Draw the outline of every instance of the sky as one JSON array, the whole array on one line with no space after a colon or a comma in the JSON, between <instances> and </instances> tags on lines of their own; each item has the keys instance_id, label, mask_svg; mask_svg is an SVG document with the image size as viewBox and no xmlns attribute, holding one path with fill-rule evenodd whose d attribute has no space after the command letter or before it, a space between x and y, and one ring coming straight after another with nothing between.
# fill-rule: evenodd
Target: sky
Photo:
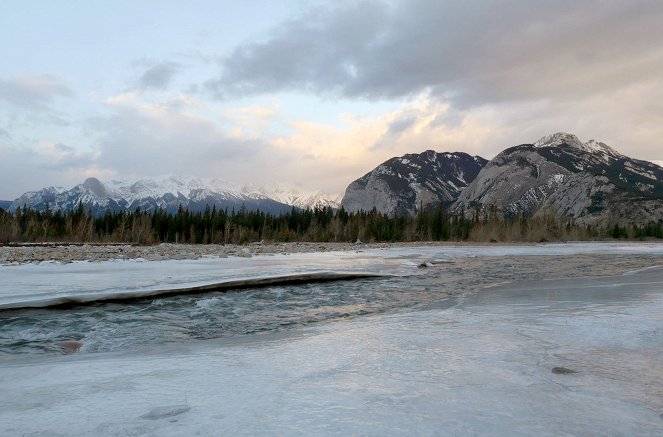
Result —
<instances>
[{"instance_id":1,"label":"sky","mask_svg":"<svg viewBox=\"0 0 663 437\"><path fill-rule=\"evenodd\" d=\"M509 146L533 142L547 134L562 131L576 134L582 140L597 139L632 157L663 162L663 1L536 1L411 0L331 1L302 0L74 1L22 0L0 2L0 168L0 199L12 200L26 191L53 185L69 188L92 176L105 180L175 175L225 179L236 184L287 184L296 188L341 193L349 183L391 157L433 149L439 152L461 151L490 158Z\"/></svg>"}]
</instances>

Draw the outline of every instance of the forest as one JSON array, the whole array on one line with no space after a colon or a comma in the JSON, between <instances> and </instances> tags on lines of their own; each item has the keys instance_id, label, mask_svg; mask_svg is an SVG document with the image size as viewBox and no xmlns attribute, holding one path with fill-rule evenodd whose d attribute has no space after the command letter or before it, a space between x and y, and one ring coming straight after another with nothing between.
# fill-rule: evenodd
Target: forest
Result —
<instances>
[{"instance_id":1,"label":"forest","mask_svg":"<svg viewBox=\"0 0 663 437\"><path fill-rule=\"evenodd\" d=\"M375 210L349 213L342 209L321 208L302 210L294 208L284 215L273 215L244 209L230 211L207 207L203 212L191 212L180 207L174 214L159 210L154 211L112 212L95 216L80 203L76 209L68 212L46 210L42 211L19 208L13 213L0 209L0 244L45 242L82 243L126 243L144 245L164 243L221 244L240 244L258 241L361 242L465 241L488 242L531 242L615 239L663 239L663 224L594 227L577 225L571 221L560 222L552 216L504 218L494 208L481 212L448 214L441 205L413 216L397 217L385 215Z\"/></svg>"}]
</instances>

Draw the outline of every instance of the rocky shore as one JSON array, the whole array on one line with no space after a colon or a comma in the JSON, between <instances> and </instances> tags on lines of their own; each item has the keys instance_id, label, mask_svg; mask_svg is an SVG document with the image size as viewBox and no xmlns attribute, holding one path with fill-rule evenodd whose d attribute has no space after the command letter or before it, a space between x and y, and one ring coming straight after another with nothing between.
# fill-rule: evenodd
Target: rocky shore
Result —
<instances>
[{"instance_id":1,"label":"rocky shore","mask_svg":"<svg viewBox=\"0 0 663 437\"><path fill-rule=\"evenodd\" d=\"M117 259L142 259L154 261L163 260L197 259L210 256L227 257L232 256L249 257L262 254L280 254L359 250L374 248L383 248L395 246L390 243L377 243L373 244L355 243L313 243L294 242L290 243L256 243L245 245L203 245L163 244L151 246L116 245L94 245L86 244L82 245L60 244L55 243L49 244L13 246L0 246L0 265L53 261L65 263L76 261L91 261L96 262ZM435 243L398 243L398 246L419 246Z\"/></svg>"}]
</instances>

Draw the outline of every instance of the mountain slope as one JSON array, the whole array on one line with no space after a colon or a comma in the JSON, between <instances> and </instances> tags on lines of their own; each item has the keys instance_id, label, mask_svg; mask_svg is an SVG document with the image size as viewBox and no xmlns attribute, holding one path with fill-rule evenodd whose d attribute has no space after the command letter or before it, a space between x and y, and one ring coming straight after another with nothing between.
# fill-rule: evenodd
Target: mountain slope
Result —
<instances>
[{"instance_id":1,"label":"mountain slope","mask_svg":"<svg viewBox=\"0 0 663 437\"><path fill-rule=\"evenodd\" d=\"M251 197L272 199L282 203L304 209L311 208L309 209L328 207L336 209L340 207L341 201L341 195L337 194L336 195L325 193L318 191L305 191L278 184L269 187L243 186L242 191Z\"/></svg>"},{"instance_id":2,"label":"mountain slope","mask_svg":"<svg viewBox=\"0 0 663 437\"><path fill-rule=\"evenodd\" d=\"M487 164L461 194L452 209L465 211L482 210L492 205L507 216L552 214L561 219L574 219L579 223L597 224L616 223L644 223L663 220L663 168L650 162L629 158L603 143L593 140L583 143L573 134L559 133L544 137L532 144L524 144L506 149Z\"/></svg>"},{"instance_id":3,"label":"mountain slope","mask_svg":"<svg viewBox=\"0 0 663 437\"><path fill-rule=\"evenodd\" d=\"M260 209L261 211L278 214L290 211L293 206L305 208L322 204L334 206L333 196L330 201L321 193L308 194L297 191L288 191L285 187L281 187L282 198L272 198L266 190L253 187L240 187L218 179L207 180L171 176L159 179L142 179L134 181L111 181L105 184L95 178L88 178L85 182L67 190L62 188L50 187L24 194L11 204L10 211L14 211L19 207L27 206L32 209L43 210L48 206L51 210L72 210L82 203L86 210L91 209L94 214L102 214L107 211L132 211L138 208L149 211L161 208L173 214L181 206L192 211L202 211L207 206L215 206L219 209L238 210L243 207L250 210ZM317 202L310 205L306 201ZM293 203L282 200L291 199Z\"/></svg>"},{"instance_id":4,"label":"mountain slope","mask_svg":"<svg viewBox=\"0 0 663 437\"><path fill-rule=\"evenodd\" d=\"M341 204L349 212L376 209L381 212L391 215L403 215L414 214L420 206L443 203L448 204L454 201L460 193L475 177L488 160L461 152L451 153L439 153L429 150L419 154L407 154L401 157L395 157L381 164L373 170L350 184L347 188Z\"/></svg>"}]
</instances>

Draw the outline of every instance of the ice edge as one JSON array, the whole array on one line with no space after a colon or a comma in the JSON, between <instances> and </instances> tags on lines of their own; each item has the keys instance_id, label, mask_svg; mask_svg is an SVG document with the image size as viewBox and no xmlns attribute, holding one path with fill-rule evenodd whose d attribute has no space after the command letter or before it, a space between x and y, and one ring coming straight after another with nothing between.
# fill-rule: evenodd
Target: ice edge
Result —
<instances>
[{"instance_id":1,"label":"ice edge","mask_svg":"<svg viewBox=\"0 0 663 437\"><path fill-rule=\"evenodd\" d=\"M0 311L27 308L64 307L79 305L95 304L99 302L124 301L136 300L151 297L159 297L195 293L236 290L247 288L325 282L385 277L394 275L371 272L341 272L317 271L310 272L226 280L195 286L145 290L120 291L93 293L82 295L59 296L39 299L12 302L0 304Z\"/></svg>"}]
</instances>

